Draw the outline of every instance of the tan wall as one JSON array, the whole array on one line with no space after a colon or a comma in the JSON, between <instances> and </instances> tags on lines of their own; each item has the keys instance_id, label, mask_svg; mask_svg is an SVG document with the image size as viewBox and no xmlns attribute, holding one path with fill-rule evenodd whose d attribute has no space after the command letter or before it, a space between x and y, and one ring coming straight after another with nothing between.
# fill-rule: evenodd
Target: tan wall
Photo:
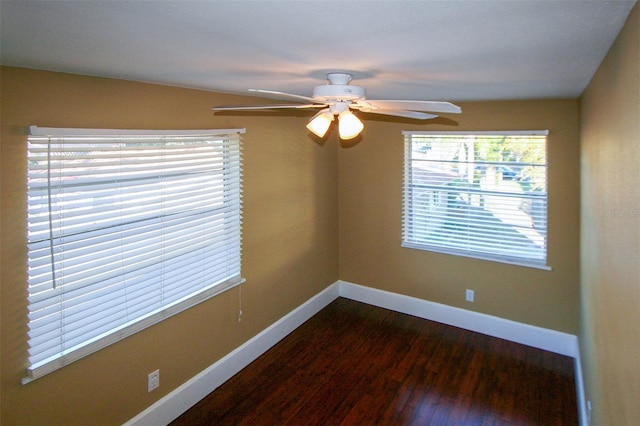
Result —
<instances>
[{"instance_id":1,"label":"tan wall","mask_svg":"<svg viewBox=\"0 0 640 426\"><path fill-rule=\"evenodd\" d=\"M636 5L625 26L581 98L582 226L581 272L582 318L581 337L583 362L587 387L587 398L592 400L594 425L635 425L640 423L640 284L640 6Z\"/></svg>"},{"instance_id":2,"label":"tan wall","mask_svg":"<svg viewBox=\"0 0 640 426\"><path fill-rule=\"evenodd\" d=\"M575 334L578 330L579 290L579 174L578 100L540 101L461 103L463 114L433 121L423 125L408 121L404 123L367 120L363 141L339 152L340 248L340 279L359 284L471 310L525 323ZM405 248L401 247L403 155L403 130L534 130L548 129L548 181L549 203L548 258L552 271L535 269ZM465 302L465 289L475 289L475 303Z\"/></svg>"},{"instance_id":3,"label":"tan wall","mask_svg":"<svg viewBox=\"0 0 640 426\"><path fill-rule=\"evenodd\" d=\"M198 373L337 279L337 150L335 141L321 146L310 139L304 127L306 117L262 114L257 116L213 115L211 106L222 103L255 103L263 100L147 84L2 67L1 209L1 387L2 424L117 424L126 421ZM247 127L244 143L244 208L243 275L248 279L242 287L243 320L238 322L239 290L235 288L178 315L25 386L20 384L26 365L25 204L26 141L25 128L25 126L171 129ZM149 394L146 389L147 373L160 368L161 387Z\"/></svg>"}]
</instances>

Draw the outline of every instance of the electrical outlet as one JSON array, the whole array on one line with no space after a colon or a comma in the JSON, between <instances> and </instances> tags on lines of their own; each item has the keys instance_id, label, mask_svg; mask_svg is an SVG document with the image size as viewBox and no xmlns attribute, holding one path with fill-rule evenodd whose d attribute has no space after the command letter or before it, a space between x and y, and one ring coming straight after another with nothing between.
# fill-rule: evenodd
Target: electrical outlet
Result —
<instances>
[{"instance_id":1,"label":"electrical outlet","mask_svg":"<svg viewBox=\"0 0 640 426\"><path fill-rule=\"evenodd\" d=\"M466 301L470 302L474 302L474 290L467 289L466 292Z\"/></svg>"},{"instance_id":2,"label":"electrical outlet","mask_svg":"<svg viewBox=\"0 0 640 426\"><path fill-rule=\"evenodd\" d=\"M151 373L148 374L148 392L150 392L155 389L159 387L159 370L156 370Z\"/></svg>"}]
</instances>

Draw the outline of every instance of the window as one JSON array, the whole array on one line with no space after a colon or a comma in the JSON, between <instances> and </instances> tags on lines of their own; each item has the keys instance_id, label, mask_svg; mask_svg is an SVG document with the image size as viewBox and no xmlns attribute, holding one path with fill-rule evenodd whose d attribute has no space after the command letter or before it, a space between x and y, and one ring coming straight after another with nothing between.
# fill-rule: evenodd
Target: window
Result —
<instances>
[{"instance_id":1,"label":"window","mask_svg":"<svg viewBox=\"0 0 640 426\"><path fill-rule=\"evenodd\" d=\"M29 365L27 382L132 334L241 282L241 177L240 134L245 130L158 131L116 131L40 128L33 126L28 141L27 205Z\"/></svg>"},{"instance_id":2,"label":"window","mask_svg":"<svg viewBox=\"0 0 640 426\"><path fill-rule=\"evenodd\" d=\"M405 144L403 247L413 248L519 264L547 269L547 190L546 131L528 131L524 132L474 132L404 132Z\"/></svg>"}]
</instances>

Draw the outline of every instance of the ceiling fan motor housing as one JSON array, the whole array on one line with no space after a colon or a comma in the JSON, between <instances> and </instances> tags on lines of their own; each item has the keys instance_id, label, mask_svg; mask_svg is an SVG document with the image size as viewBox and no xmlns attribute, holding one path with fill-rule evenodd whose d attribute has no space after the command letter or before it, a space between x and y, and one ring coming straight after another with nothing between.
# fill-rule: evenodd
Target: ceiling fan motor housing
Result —
<instances>
[{"instance_id":1,"label":"ceiling fan motor housing","mask_svg":"<svg viewBox=\"0 0 640 426\"><path fill-rule=\"evenodd\" d=\"M332 84L328 85L322 85L314 87L312 96L314 100L325 101L347 101L360 100L365 98L365 89L362 87L344 84Z\"/></svg>"}]
</instances>

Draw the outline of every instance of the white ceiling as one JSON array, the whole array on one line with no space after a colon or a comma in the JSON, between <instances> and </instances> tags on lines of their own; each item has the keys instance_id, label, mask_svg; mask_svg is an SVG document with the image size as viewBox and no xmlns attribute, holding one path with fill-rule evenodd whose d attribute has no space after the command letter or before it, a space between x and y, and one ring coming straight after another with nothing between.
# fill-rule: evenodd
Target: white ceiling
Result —
<instances>
[{"instance_id":1,"label":"white ceiling","mask_svg":"<svg viewBox=\"0 0 640 426\"><path fill-rule=\"evenodd\" d=\"M310 96L313 85L324 84L326 71L347 71L355 74L353 83L366 87L368 99L482 100L578 97L584 90L624 23L635 1L617 0L529 0L351 1L202 0L198 1L76 0L0 0L1 31L0 60L6 65L149 82L216 91L245 94L248 88L269 89Z\"/></svg>"}]
</instances>

